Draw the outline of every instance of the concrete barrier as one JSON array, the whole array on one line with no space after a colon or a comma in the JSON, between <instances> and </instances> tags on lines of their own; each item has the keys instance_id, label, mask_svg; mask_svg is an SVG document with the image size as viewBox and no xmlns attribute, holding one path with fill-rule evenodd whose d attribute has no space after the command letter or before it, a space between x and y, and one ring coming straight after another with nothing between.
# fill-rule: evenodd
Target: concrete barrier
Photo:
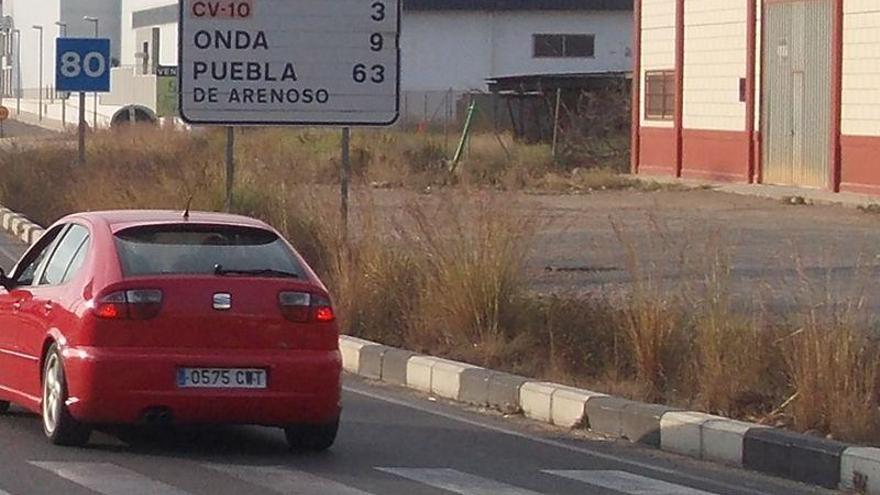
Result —
<instances>
[{"instance_id":1,"label":"concrete barrier","mask_svg":"<svg viewBox=\"0 0 880 495\"><path fill-rule=\"evenodd\" d=\"M526 382L521 387L519 391L520 406L526 417L548 423L552 423L552 396L559 386L555 384L546 382Z\"/></svg>"},{"instance_id":2,"label":"concrete barrier","mask_svg":"<svg viewBox=\"0 0 880 495\"><path fill-rule=\"evenodd\" d=\"M841 459L840 489L852 490L857 493L880 494L880 448L850 447L844 450Z\"/></svg>"},{"instance_id":3,"label":"concrete barrier","mask_svg":"<svg viewBox=\"0 0 880 495\"><path fill-rule=\"evenodd\" d=\"M689 412L674 411L663 414L660 420L661 439L660 444L662 450L676 453L696 458L702 458L704 440L703 435L703 427L708 421L722 419L720 417L698 412Z\"/></svg>"},{"instance_id":4,"label":"concrete barrier","mask_svg":"<svg viewBox=\"0 0 880 495\"><path fill-rule=\"evenodd\" d=\"M841 478L841 458L846 445L838 442L773 428L758 428L747 431L744 438L743 455L743 466L761 472L831 489L835 489L839 486Z\"/></svg>"},{"instance_id":5,"label":"concrete barrier","mask_svg":"<svg viewBox=\"0 0 880 495\"><path fill-rule=\"evenodd\" d=\"M431 392L437 396L455 400L459 400L461 388L461 377L464 371L471 369L477 369L477 366L444 359L437 359L432 367Z\"/></svg>"},{"instance_id":6,"label":"concrete barrier","mask_svg":"<svg viewBox=\"0 0 880 495\"><path fill-rule=\"evenodd\" d=\"M470 368L463 371L460 377L459 401L483 407L489 406L489 382L494 372L483 368Z\"/></svg>"},{"instance_id":7,"label":"concrete barrier","mask_svg":"<svg viewBox=\"0 0 880 495\"><path fill-rule=\"evenodd\" d=\"M607 396L609 397L598 397L587 402L586 406L587 420L590 430L596 433L615 438L623 437L623 420L622 416L623 410L626 406L635 402L625 399Z\"/></svg>"},{"instance_id":8,"label":"concrete barrier","mask_svg":"<svg viewBox=\"0 0 880 495\"><path fill-rule=\"evenodd\" d=\"M343 368L347 371L357 374L360 369L360 361L361 349L367 346L379 346L379 344L359 338L347 336L341 336L339 340L339 345L343 360Z\"/></svg>"},{"instance_id":9,"label":"concrete barrier","mask_svg":"<svg viewBox=\"0 0 880 495\"><path fill-rule=\"evenodd\" d=\"M724 418L708 421L702 425L702 437L703 435L701 458L710 461L741 466L743 462L743 448L745 435L749 430L767 427Z\"/></svg>"},{"instance_id":10,"label":"concrete barrier","mask_svg":"<svg viewBox=\"0 0 880 495\"><path fill-rule=\"evenodd\" d=\"M488 405L506 414L513 414L522 411L520 396L521 387L530 380L521 376L497 372L491 374L488 385Z\"/></svg>"},{"instance_id":11,"label":"concrete barrier","mask_svg":"<svg viewBox=\"0 0 880 495\"><path fill-rule=\"evenodd\" d=\"M406 386L426 393L431 393L432 389L432 369L438 358L416 355L409 358L407 363Z\"/></svg>"},{"instance_id":12,"label":"concrete barrier","mask_svg":"<svg viewBox=\"0 0 880 495\"><path fill-rule=\"evenodd\" d=\"M661 419L664 414L680 410L670 407L661 405L633 402L624 406L621 415L623 436L633 442L645 444L657 447L660 447L661 437Z\"/></svg>"},{"instance_id":13,"label":"concrete barrier","mask_svg":"<svg viewBox=\"0 0 880 495\"><path fill-rule=\"evenodd\" d=\"M417 354L413 352L394 348L388 348L382 357L381 380L399 386L407 386L407 367L409 359Z\"/></svg>"},{"instance_id":14,"label":"concrete barrier","mask_svg":"<svg viewBox=\"0 0 880 495\"><path fill-rule=\"evenodd\" d=\"M367 345L360 348L360 353L357 373L361 376L375 380L380 380L382 376L382 363L384 355L390 348L382 345Z\"/></svg>"},{"instance_id":15,"label":"concrete barrier","mask_svg":"<svg viewBox=\"0 0 880 495\"><path fill-rule=\"evenodd\" d=\"M608 397L605 394L559 385L553 393L551 407L552 423L558 426L572 428L580 425L584 423L586 412L586 405L589 400L600 397Z\"/></svg>"}]
</instances>

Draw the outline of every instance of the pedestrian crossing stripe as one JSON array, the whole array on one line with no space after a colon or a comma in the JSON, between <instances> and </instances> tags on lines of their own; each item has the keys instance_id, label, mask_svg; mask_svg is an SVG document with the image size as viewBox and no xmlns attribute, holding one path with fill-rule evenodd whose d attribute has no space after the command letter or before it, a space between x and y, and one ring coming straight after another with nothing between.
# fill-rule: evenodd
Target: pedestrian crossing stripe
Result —
<instances>
[{"instance_id":1,"label":"pedestrian crossing stripe","mask_svg":"<svg viewBox=\"0 0 880 495\"><path fill-rule=\"evenodd\" d=\"M599 470L544 470L545 473L578 481L588 484L612 490L627 495L717 495L712 493L691 488L680 485L621 471Z\"/></svg>"},{"instance_id":2,"label":"pedestrian crossing stripe","mask_svg":"<svg viewBox=\"0 0 880 495\"><path fill-rule=\"evenodd\" d=\"M159 495L189 495L185 492L169 485L114 464L106 463L64 462L31 462L31 464L100 494L105 495L136 495L140 494Z\"/></svg>"},{"instance_id":3,"label":"pedestrian crossing stripe","mask_svg":"<svg viewBox=\"0 0 880 495\"><path fill-rule=\"evenodd\" d=\"M102 495L190 495L185 491L174 487L166 483L111 463L89 462L48 462L30 461L32 465ZM243 465L204 463L202 467L276 494L321 495L371 495L371 493L322 476L282 466ZM453 469L444 468L375 467L376 471L458 495L542 495L538 492ZM543 470L543 474L568 479L621 495L718 495L712 493L623 471L603 470ZM1 489L0 495L13 495Z\"/></svg>"},{"instance_id":4,"label":"pedestrian crossing stripe","mask_svg":"<svg viewBox=\"0 0 880 495\"><path fill-rule=\"evenodd\" d=\"M255 466L204 464L205 468L220 472L245 482L280 494L315 495L371 495L368 493L334 481L305 472L277 466Z\"/></svg>"},{"instance_id":5,"label":"pedestrian crossing stripe","mask_svg":"<svg viewBox=\"0 0 880 495\"><path fill-rule=\"evenodd\" d=\"M395 468L376 468L380 471L395 475L430 486L462 495L541 495L537 492L527 490L452 469Z\"/></svg>"}]
</instances>

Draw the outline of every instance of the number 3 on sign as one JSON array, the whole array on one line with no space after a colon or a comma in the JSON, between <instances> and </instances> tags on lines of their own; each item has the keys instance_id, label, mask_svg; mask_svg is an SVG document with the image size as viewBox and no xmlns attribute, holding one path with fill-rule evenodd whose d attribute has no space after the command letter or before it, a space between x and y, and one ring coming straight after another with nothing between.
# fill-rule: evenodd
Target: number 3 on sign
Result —
<instances>
[{"instance_id":1,"label":"number 3 on sign","mask_svg":"<svg viewBox=\"0 0 880 495\"><path fill-rule=\"evenodd\" d=\"M373 2L371 6L373 10L371 17L374 21L379 22L386 20L386 7L384 2L378 0Z\"/></svg>"},{"instance_id":2,"label":"number 3 on sign","mask_svg":"<svg viewBox=\"0 0 880 495\"><path fill-rule=\"evenodd\" d=\"M82 56L76 52L70 51L62 54L61 59L61 65L60 69L63 76L67 78L76 78L84 73L87 77L96 78L103 76L107 69L107 62L103 54L99 52L89 52Z\"/></svg>"}]
</instances>

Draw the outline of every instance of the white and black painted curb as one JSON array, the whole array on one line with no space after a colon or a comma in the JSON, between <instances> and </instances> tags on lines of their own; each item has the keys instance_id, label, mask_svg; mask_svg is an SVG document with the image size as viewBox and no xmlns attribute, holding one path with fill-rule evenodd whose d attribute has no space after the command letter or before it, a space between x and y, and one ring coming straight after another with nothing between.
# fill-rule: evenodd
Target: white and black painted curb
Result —
<instances>
[{"instance_id":1,"label":"white and black painted curb","mask_svg":"<svg viewBox=\"0 0 880 495\"><path fill-rule=\"evenodd\" d=\"M734 465L827 488L859 489L861 493L880 495L880 449L854 446L830 440L696 412L684 411L661 405L647 404L554 383L543 382L454 361L422 355L349 336L341 336L339 342L345 370L366 378L406 387L439 397L499 410L508 413L521 413L532 419L567 428L585 428L608 437L625 439L698 459ZM44 232L43 228L22 215L0 206L0 227L28 245L37 241Z\"/></svg>"},{"instance_id":2,"label":"white and black painted curb","mask_svg":"<svg viewBox=\"0 0 880 495\"><path fill-rule=\"evenodd\" d=\"M859 493L880 494L880 449L852 446L839 442L731 419L659 405L642 403L554 383L543 382L445 359L421 355L350 336L341 336L340 345L345 370L356 375L409 388L438 397L512 413L521 413L531 419L567 428L585 428L610 438L623 439L698 459L733 465L830 489L860 489Z\"/></svg>"},{"instance_id":3,"label":"white and black painted curb","mask_svg":"<svg viewBox=\"0 0 880 495\"><path fill-rule=\"evenodd\" d=\"M44 231L42 227L31 221L22 215L0 205L0 224L4 230L23 242L29 245L34 243L43 235Z\"/></svg>"}]
</instances>

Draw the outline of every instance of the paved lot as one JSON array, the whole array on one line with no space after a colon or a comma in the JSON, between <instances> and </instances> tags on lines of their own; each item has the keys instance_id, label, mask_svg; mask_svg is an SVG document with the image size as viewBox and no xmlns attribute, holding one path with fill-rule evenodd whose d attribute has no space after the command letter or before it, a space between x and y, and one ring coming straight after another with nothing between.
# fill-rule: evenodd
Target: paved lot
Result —
<instances>
[{"instance_id":1,"label":"paved lot","mask_svg":"<svg viewBox=\"0 0 880 495\"><path fill-rule=\"evenodd\" d=\"M683 192L607 192L584 196L539 196L525 199L547 223L541 231L535 252L530 261L530 277L536 290L555 292L606 290L630 286L632 278L630 247L647 275L668 286L692 285L697 288L705 280L714 259L729 257L729 278L731 290L741 300L758 301L777 308L814 303L827 295L839 301L864 296L874 304L880 299L880 285L877 278L880 255L880 216L838 206L790 206L781 201L701 190Z\"/></svg>"}]
</instances>

